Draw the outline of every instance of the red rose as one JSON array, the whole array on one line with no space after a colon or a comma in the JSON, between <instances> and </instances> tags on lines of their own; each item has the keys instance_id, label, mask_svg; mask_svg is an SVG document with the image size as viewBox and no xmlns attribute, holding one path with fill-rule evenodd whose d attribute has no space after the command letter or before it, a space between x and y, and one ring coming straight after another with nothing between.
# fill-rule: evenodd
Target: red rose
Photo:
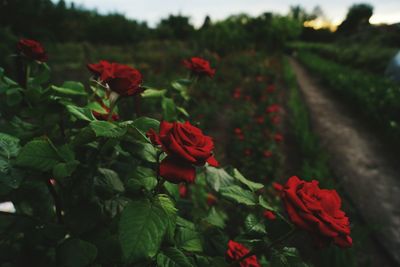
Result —
<instances>
[{"instance_id":1,"label":"red rose","mask_svg":"<svg viewBox=\"0 0 400 267\"><path fill-rule=\"evenodd\" d=\"M256 119L257 124L263 124L265 120L263 116L257 116Z\"/></svg>"},{"instance_id":2,"label":"red rose","mask_svg":"<svg viewBox=\"0 0 400 267\"><path fill-rule=\"evenodd\" d=\"M282 142L284 138L283 138L282 134L278 133L277 132L274 136L274 140L277 142Z\"/></svg>"},{"instance_id":3,"label":"red rose","mask_svg":"<svg viewBox=\"0 0 400 267\"><path fill-rule=\"evenodd\" d=\"M275 220L276 218L276 216L272 211L266 210L263 212L263 215L266 219L271 220Z\"/></svg>"},{"instance_id":4,"label":"red rose","mask_svg":"<svg viewBox=\"0 0 400 267\"><path fill-rule=\"evenodd\" d=\"M213 156L214 145L211 137L204 135L200 129L192 125L188 122L182 123L177 122L171 123L165 121L161 121L159 133L158 135L151 128L147 135L153 144L162 146L162 149L167 153L167 157L160 163L160 175L164 178L171 182L177 183L185 181L188 182L194 182L195 176L195 169L192 165L203 166L206 162L213 166L218 166L218 163Z\"/></svg>"},{"instance_id":5,"label":"red rose","mask_svg":"<svg viewBox=\"0 0 400 267\"><path fill-rule=\"evenodd\" d=\"M17 47L18 51L26 57L32 60L34 60L42 62L46 62L48 58L46 53L42 45L38 42L34 40L28 39L20 39L17 45Z\"/></svg>"},{"instance_id":6,"label":"red rose","mask_svg":"<svg viewBox=\"0 0 400 267\"><path fill-rule=\"evenodd\" d=\"M273 154L271 151L267 150L266 149L263 153L264 157L266 158L270 158Z\"/></svg>"},{"instance_id":7,"label":"red rose","mask_svg":"<svg viewBox=\"0 0 400 267\"><path fill-rule=\"evenodd\" d=\"M238 260L250 252L248 248L247 248L243 245L234 241L230 240L228 243L228 248L226 252L226 256L230 261L234 261ZM255 255L253 255L241 261L239 264L240 267L261 267Z\"/></svg>"},{"instance_id":8,"label":"red rose","mask_svg":"<svg viewBox=\"0 0 400 267\"><path fill-rule=\"evenodd\" d=\"M193 74L201 76L206 75L210 77L211 79L215 74L215 69L212 69L210 65L209 61L206 60L199 57L192 57L191 59L183 60L183 63L185 67L189 69L192 73Z\"/></svg>"},{"instance_id":9,"label":"red rose","mask_svg":"<svg viewBox=\"0 0 400 267\"><path fill-rule=\"evenodd\" d=\"M108 120L109 115L110 111L110 110L105 104L101 102L100 104L102 107L104 111L105 112L100 112L102 113L93 110L92 113L96 119L101 120ZM113 112L111 119L114 121L120 120L119 119L119 115Z\"/></svg>"},{"instance_id":10,"label":"red rose","mask_svg":"<svg viewBox=\"0 0 400 267\"><path fill-rule=\"evenodd\" d=\"M273 104L269 106L268 106L266 110L266 113L275 113L280 111L280 106L277 104Z\"/></svg>"},{"instance_id":11,"label":"red rose","mask_svg":"<svg viewBox=\"0 0 400 267\"><path fill-rule=\"evenodd\" d=\"M283 187L274 186L279 191L285 207L291 221L298 227L311 233L318 245L322 246L327 244L332 241L340 247L350 247L352 244L352 239L350 236L350 227L349 220L345 213L341 210L341 199L335 190L319 189L318 182L314 180L310 182L304 181L293 175Z\"/></svg>"},{"instance_id":12,"label":"red rose","mask_svg":"<svg viewBox=\"0 0 400 267\"><path fill-rule=\"evenodd\" d=\"M137 70L129 66L121 64L116 63L112 63L103 60L98 63L94 64L88 64L87 66L90 71L99 79L103 82L107 84L111 90L117 93L122 96L129 96L138 94L143 91L142 87L141 89L142 77L141 73Z\"/></svg>"},{"instance_id":13,"label":"red rose","mask_svg":"<svg viewBox=\"0 0 400 267\"><path fill-rule=\"evenodd\" d=\"M233 96L234 99L240 99L241 97L241 89L240 88L236 88L234 91Z\"/></svg>"}]
</instances>

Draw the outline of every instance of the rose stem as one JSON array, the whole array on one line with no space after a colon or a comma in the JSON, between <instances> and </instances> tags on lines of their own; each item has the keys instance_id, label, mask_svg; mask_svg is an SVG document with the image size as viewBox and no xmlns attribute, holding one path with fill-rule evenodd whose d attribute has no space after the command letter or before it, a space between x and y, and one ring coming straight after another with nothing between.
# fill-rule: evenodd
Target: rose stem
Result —
<instances>
[{"instance_id":1,"label":"rose stem","mask_svg":"<svg viewBox=\"0 0 400 267\"><path fill-rule=\"evenodd\" d=\"M49 178L48 180L47 178L46 183L50 193L52 196L53 197L56 211L57 219L58 223L63 223L62 210L61 206L62 207L60 198L59 198L57 193L55 189L51 183Z\"/></svg>"}]
</instances>

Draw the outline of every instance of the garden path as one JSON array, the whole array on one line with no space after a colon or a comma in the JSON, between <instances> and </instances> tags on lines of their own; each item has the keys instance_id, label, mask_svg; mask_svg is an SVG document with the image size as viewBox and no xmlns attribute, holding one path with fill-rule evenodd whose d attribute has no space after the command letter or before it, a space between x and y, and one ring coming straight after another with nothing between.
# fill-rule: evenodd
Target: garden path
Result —
<instances>
[{"instance_id":1,"label":"garden path","mask_svg":"<svg viewBox=\"0 0 400 267\"><path fill-rule=\"evenodd\" d=\"M322 148L329 154L331 167L341 186L359 212L362 218L370 225L377 228L375 236L393 259L400 265L400 165L398 160L391 159L382 143L381 139L370 131L367 125L365 125L353 115L350 110L341 103L338 98L330 95L328 89L324 88L295 59L291 58L290 63L296 75L301 92L309 110L313 128L320 140Z\"/></svg>"}]
</instances>

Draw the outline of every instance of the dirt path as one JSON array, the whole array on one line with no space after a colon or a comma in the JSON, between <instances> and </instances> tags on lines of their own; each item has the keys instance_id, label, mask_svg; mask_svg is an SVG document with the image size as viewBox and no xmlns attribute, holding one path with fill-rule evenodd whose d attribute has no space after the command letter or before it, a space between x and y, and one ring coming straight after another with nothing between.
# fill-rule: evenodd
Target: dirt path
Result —
<instances>
[{"instance_id":1,"label":"dirt path","mask_svg":"<svg viewBox=\"0 0 400 267\"><path fill-rule=\"evenodd\" d=\"M377 137L370 133L371 131L352 116L346 108L334 98L328 95L328 89L321 87L296 60L291 59L290 63L296 74L300 88L310 112L313 127L320 139L321 145L330 156L332 168L335 174L365 221L371 225L379 227L376 233L377 238L381 244L400 265L400 164L389 159L381 143Z\"/></svg>"}]
</instances>

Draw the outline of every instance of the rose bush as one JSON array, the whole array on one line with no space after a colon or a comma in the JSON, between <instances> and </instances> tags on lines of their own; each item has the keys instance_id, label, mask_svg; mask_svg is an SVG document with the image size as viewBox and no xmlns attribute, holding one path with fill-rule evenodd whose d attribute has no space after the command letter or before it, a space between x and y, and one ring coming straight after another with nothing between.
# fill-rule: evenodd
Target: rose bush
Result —
<instances>
[{"instance_id":1,"label":"rose bush","mask_svg":"<svg viewBox=\"0 0 400 267\"><path fill-rule=\"evenodd\" d=\"M49 84L49 68L34 68L35 72L28 72L26 83L23 87L0 71L0 199L12 203L15 211L0 211L0 230L2 237L0 244L0 262L6 266L65 266L69 267L100 266L175 266L194 267L217 266L282 266L286 263L308 266L301 259L295 248L289 248L286 239L294 226L286 220L280 209L280 199L264 184L247 178L234 167L225 168L214 159L214 140L203 133L203 123L198 128L187 121L190 115L185 108L192 105L189 88L193 88L194 80L181 79L173 81L167 89L159 89L144 85L139 71L124 65L101 61L88 67L96 78L87 86L79 82L67 81L59 85ZM129 96L136 96L147 105L152 105L158 114L120 113L123 106L131 102ZM322 209L329 215L331 211L337 212L336 197L332 194L323 201ZM236 135L252 142L247 125L238 125ZM253 143L248 157L259 152ZM125 97L116 101L112 93ZM330 231L325 237L334 238ZM249 106L255 96L249 98ZM274 143L270 138L263 141ZM278 225L278 231L271 230Z\"/></svg>"}]
</instances>

